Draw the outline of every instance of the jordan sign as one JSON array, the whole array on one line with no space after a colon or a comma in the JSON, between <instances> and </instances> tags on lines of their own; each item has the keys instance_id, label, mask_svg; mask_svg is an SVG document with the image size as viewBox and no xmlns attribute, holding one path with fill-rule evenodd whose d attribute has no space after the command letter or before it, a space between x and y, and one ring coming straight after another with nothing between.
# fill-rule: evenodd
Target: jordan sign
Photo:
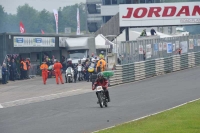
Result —
<instances>
[{"instance_id":1,"label":"jordan sign","mask_svg":"<svg viewBox=\"0 0 200 133\"><path fill-rule=\"evenodd\" d=\"M163 3L143 4L125 4L119 5L120 25L122 27L135 27L152 26L156 26L181 25L185 25L200 24L200 2L185 2L181 3Z\"/></svg>"}]
</instances>

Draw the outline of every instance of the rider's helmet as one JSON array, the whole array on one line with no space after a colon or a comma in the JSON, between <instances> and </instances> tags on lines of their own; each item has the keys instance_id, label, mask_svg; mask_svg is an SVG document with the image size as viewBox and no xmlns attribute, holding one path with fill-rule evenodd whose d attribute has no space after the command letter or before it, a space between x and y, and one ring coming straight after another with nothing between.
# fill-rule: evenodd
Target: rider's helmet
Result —
<instances>
[{"instance_id":1,"label":"rider's helmet","mask_svg":"<svg viewBox=\"0 0 200 133\"><path fill-rule=\"evenodd\" d=\"M66 61L70 64L72 63L72 59L70 58Z\"/></svg>"},{"instance_id":2,"label":"rider's helmet","mask_svg":"<svg viewBox=\"0 0 200 133\"><path fill-rule=\"evenodd\" d=\"M97 78L99 79L103 79L103 74L101 72L97 74Z\"/></svg>"}]
</instances>

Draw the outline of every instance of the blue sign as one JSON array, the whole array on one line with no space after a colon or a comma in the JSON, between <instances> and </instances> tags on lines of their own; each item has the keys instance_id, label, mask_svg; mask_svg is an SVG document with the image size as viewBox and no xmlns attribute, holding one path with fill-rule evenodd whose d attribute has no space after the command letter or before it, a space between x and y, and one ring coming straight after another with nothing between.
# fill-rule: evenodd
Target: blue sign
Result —
<instances>
[{"instance_id":1,"label":"blue sign","mask_svg":"<svg viewBox=\"0 0 200 133\"><path fill-rule=\"evenodd\" d=\"M24 39L22 38L16 38L16 43L24 43Z\"/></svg>"},{"instance_id":2,"label":"blue sign","mask_svg":"<svg viewBox=\"0 0 200 133\"><path fill-rule=\"evenodd\" d=\"M40 38L35 38L35 42L38 43L42 43L42 39Z\"/></svg>"},{"instance_id":3,"label":"blue sign","mask_svg":"<svg viewBox=\"0 0 200 133\"><path fill-rule=\"evenodd\" d=\"M197 46L197 39L194 39L194 46Z\"/></svg>"},{"instance_id":4,"label":"blue sign","mask_svg":"<svg viewBox=\"0 0 200 133\"><path fill-rule=\"evenodd\" d=\"M167 53L172 53L173 51L173 44L172 43L168 43L167 46Z\"/></svg>"},{"instance_id":5,"label":"blue sign","mask_svg":"<svg viewBox=\"0 0 200 133\"><path fill-rule=\"evenodd\" d=\"M154 44L154 51L158 51L158 44Z\"/></svg>"}]
</instances>

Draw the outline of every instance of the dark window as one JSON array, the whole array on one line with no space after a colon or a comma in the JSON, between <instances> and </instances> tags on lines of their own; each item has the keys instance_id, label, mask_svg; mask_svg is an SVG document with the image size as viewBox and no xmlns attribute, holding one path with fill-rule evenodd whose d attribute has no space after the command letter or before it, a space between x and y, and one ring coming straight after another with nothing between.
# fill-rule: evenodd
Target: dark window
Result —
<instances>
[{"instance_id":1,"label":"dark window","mask_svg":"<svg viewBox=\"0 0 200 133\"><path fill-rule=\"evenodd\" d=\"M117 0L112 0L112 5L117 4Z\"/></svg>"},{"instance_id":2,"label":"dark window","mask_svg":"<svg viewBox=\"0 0 200 133\"><path fill-rule=\"evenodd\" d=\"M153 0L146 0L146 3L153 3Z\"/></svg>"},{"instance_id":3,"label":"dark window","mask_svg":"<svg viewBox=\"0 0 200 133\"><path fill-rule=\"evenodd\" d=\"M133 0L133 4L137 4L138 2L138 0Z\"/></svg>"},{"instance_id":4,"label":"dark window","mask_svg":"<svg viewBox=\"0 0 200 133\"><path fill-rule=\"evenodd\" d=\"M97 13L96 6L96 4L89 4L87 5L88 11L89 14L93 14Z\"/></svg>"},{"instance_id":5,"label":"dark window","mask_svg":"<svg viewBox=\"0 0 200 133\"><path fill-rule=\"evenodd\" d=\"M111 5L111 0L105 0L105 5Z\"/></svg>"},{"instance_id":6,"label":"dark window","mask_svg":"<svg viewBox=\"0 0 200 133\"><path fill-rule=\"evenodd\" d=\"M118 0L119 2L119 4L126 4L125 0Z\"/></svg>"},{"instance_id":7,"label":"dark window","mask_svg":"<svg viewBox=\"0 0 200 133\"><path fill-rule=\"evenodd\" d=\"M126 0L126 4L132 4L131 0Z\"/></svg>"},{"instance_id":8,"label":"dark window","mask_svg":"<svg viewBox=\"0 0 200 133\"><path fill-rule=\"evenodd\" d=\"M105 23L111 19L111 16L104 16L103 19L104 19L104 23Z\"/></svg>"},{"instance_id":9,"label":"dark window","mask_svg":"<svg viewBox=\"0 0 200 133\"><path fill-rule=\"evenodd\" d=\"M97 25L97 23L88 23L88 28L89 32L96 32L98 30Z\"/></svg>"},{"instance_id":10,"label":"dark window","mask_svg":"<svg viewBox=\"0 0 200 133\"><path fill-rule=\"evenodd\" d=\"M140 0L140 3L145 3L145 0Z\"/></svg>"}]
</instances>

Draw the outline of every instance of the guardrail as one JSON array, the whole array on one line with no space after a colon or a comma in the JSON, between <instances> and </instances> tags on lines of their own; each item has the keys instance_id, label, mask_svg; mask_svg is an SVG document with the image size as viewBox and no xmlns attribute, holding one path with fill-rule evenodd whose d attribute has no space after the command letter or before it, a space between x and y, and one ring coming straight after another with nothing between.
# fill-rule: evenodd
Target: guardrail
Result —
<instances>
[{"instance_id":1,"label":"guardrail","mask_svg":"<svg viewBox=\"0 0 200 133\"><path fill-rule=\"evenodd\" d=\"M137 81L147 78L163 74L173 72L190 68L196 66L200 65L200 52L191 52L193 53L188 53L180 55L176 55L164 58L160 58L152 60L142 61L124 65L118 65L116 66L116 70L114 70L114 76L110 78L110 84L111 86L125 83Z\"/></svg>"},{"instance_id":2,"label":"guardrail","mask_svg":"<svg viewBox=\"0 0 200 133\"><path fill-rule=\"evenodd\" d=\"M0 65L0 80L2 80L2 67Z\"/></svg>"}]
</instances>

